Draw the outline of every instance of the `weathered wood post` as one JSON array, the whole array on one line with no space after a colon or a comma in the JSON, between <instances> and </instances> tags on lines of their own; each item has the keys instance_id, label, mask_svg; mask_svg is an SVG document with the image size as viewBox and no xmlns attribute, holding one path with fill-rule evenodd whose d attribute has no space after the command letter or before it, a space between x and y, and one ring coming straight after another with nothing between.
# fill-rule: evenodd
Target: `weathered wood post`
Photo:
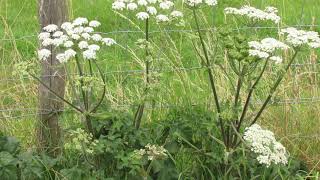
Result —
<instances>
[{"instance_id":1,"label":"weathered wood post","mask_svg":"<svg viewBox=\"0 0 320 180\"><path fill-rule=\"evenodd\" d=\"M39 121L37 129L37 137L38 141L37 144L40 151L45 151L51 155L56 156L60 151L59 144L60 146L60 129L58 121L59 115L63 109L63 103L45 87L40 84L39 87ZM65 87L65 71L56 58L56 52L54 52L52 47L50 47L52 54L46 61L41 61L41 81L62 97L64 97ZM66 0L38 0L39 20L41 29L46 26L50 24L54 24L59 25L67 20L67 7Z\"/></svg>"}]
</instances>

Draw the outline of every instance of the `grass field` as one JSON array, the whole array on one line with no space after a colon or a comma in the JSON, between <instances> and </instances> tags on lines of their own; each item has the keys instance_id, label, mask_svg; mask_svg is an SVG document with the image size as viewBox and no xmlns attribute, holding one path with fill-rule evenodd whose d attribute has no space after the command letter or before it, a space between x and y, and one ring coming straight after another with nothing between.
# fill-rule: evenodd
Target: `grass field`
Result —
<instances>
[{"instance_id":1,"label":"grass field","mask_svg":"<svg viewBox=\"0 0 320 180\"><path fill-rule=\"evenodd\" d=\"M36 118L37 96L37 84L31 80L21 80L11 74L13 65L18 62L36 58L37 42L37 35L39 28L37 13L37 0L0 0L0 129L21 139L27 149L33 146L33 129ZM315 65L299 66L290 70L286 80L278 91L275 100L310 98L318 98L318 102L313 102L309 99L304 103L294 103L286 102L282 104L271 106L263 116L261 123L273 130L286 146L291 154L295 155L305 160L311 169L320 169L320 89L318 59L313 57L320 54L316 52L307 52L299 57L298 63L316 63ZM208 100L209 89L205 72L201 70L187 70L159 73L159 78L153 94L157 102L156 107L171 105L183 106L198 105L205 107L213 106ZM279 8L279 14L283 17L282 25L299 25L320 24L320 0L249 0L245 1L237 0L226 0L213 10L211 21L218 25L223 23L223 8L229 6L238 6L246 2L256 7L274 6ZM103 23L100 32L109 32L129 30L138 31L136 28L111 11L111 0L69 0L69 8L70 18L81 16L91 19L96 19ZM187 68L201 66L192 50L192 42L182 33L173 33L169 35L176 43L174 49L171 42L162 42L163 35L155 33L151 35L155 42L159 42L159 57L155 65L156 69L168 70L174 67L182 67ZM114 73L108 76L108 84L107 99L112 108L120 108L126 105L137 104L142 78L142 74ZM106 50L102 56L101 65L106 72L142 69L126 51L118 47ZM132 47L135 41L144 35L140 33L111 33L107 35L117 40L120 45ZM146 122L159 119L171 108L147 109ZM67 127L79 122L76 116L67 113L60 121ZM218 87L219 92L224 92L223 87ZM314 30L320 30L320 26L314 26ZM265 92L260 92L262 98ZM162 51L170 52L165 55ZM150 107L153 102L149 102ZM129 111L134 109L129 107ZM164 89L160 87L168 87Z\"/></svg>"}]
</instances>

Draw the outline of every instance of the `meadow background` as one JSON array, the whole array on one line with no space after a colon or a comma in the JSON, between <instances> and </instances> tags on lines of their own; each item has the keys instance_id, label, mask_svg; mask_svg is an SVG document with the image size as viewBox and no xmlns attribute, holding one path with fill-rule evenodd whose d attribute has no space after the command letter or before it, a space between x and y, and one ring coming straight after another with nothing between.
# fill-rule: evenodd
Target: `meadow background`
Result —
<instances>
[{"instance_id":1,"label":"meadow background","mask_svg":"<svg viewBox=\"0 0 320 180\"><path fill-rule=\"evenodd\" d=\"M37 101L37 83L29 79L21 79L12 74L15 63L35 58L38 45L37 36L39 29L36 0L0 0L0 130L10 135L14 135L22 141L24 149L32 148L34 144L34 127L36 119ZM285 146L291 154L304 160L310 168L320 170L320 92L318 52L311 51L301 55L295 65L291 69L273 101L259 123L273 131ZM144 122L155 121L161 118L167 111L176 106L200 106L209 110L213 103L207 99L210 92L207 81L207 76L199 61L194 53L192 43L186 36L187 32L181 30L193 28L192 27L162 27L163 31L173 29L181 31L172 31L162 34L154 32L150 36L158 46L159 54L155 64L157 79L156 86L153 91L153 99L149 102ZM136 40L143 37L143 33L111 10L112 0L69 0L69 11L70 19L80 16L98 20L103 24L97 31L104 32L106 36L114 38L123 48L116 47L103 51L102 58L100 64L107 74L108 82L108 90L106 96L109 105L104 108L123 109L133 111L138 98L143 77L142 68L127 52L126 48L134 48ZM217 8L202 10L210 12L209 20L218 26L224 23L223 8L230 6L238 7L248 3L258 8L263 8L267 6L276 6L279 10L279 14L282 18L282 26L301 26L305 29L320 31L320 0L241 0L220 0ZM67 109L60 121L65 130L80 123L79 118ZM266 36L271 31L264 29L255 32L261 36ZM218 92L224 92L223 87L218 87ZM162 36L169 36L172 42ZM257 95L257 105L259 105L259 95ZM272 66L268 72L272 75ZM261 97L265 95L262 90ZM66 94L67 98L69 94L67 90ZM188 18L188 14L184 16Z\"/></svg>"}]
</instances>

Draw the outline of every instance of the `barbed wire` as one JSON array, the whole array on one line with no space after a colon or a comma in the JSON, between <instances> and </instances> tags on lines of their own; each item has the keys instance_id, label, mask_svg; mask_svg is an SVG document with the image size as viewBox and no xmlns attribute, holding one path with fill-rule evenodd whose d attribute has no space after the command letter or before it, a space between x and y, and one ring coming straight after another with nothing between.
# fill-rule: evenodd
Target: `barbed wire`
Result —
<instances>
[{"instance_id":1,"label":"barbed wire","mask_svg":"<svg viewBox=\"0 0 320 180\"><path fill-rule=\"evenodd\" d=\"M56 113L67 112L74 112L73 110L67 109L56 110L50 109L28 108L12 108L10 109L0 109L0 113L8 113L27 112L32 111L35 113L29 114L25 114L17 116L8 116L4 115L2 118L0 115L0 119L15 119L23 117L44 115L48 115ZM302 105L312 103L320 103L320 97L304 97L300 98L290 98L279 100L274 100L270 101L269 105L272 106L293 105ZM170 109L182 107L186 107L187 105L169 104L159 104L155 105L146 105L145 109L149 110L156 109ZM138 106L139 105L134 105L124 104L122 105L110 105L111 108L134 108ZM251 104L259 105L263 104L263 100L256 100ZM188 105L192 107L199 106L208 106L205 104L194 104L192 105ZM95 113L98 114L100 113Z\"/></svg>"},{"instance_id":2,"label":"barbed wire","mask_svg":"<svg viewBox=\"0 0 320 180\"><path fill-rule=\"evenodd\" d=\"M164 30L153 30L149 31L150 34L161 33L161 32L172 33L181 33L194 32L198 30L192 29L166 29ZM95 33L107 35L114 34L119 34L138 33L144 33L143 31L139 30L115 30L117 31L103 32L97 32ZM255 26L253 27L244 27L233 29L231 29L235 31L240 30L256 29L258 30L267 29L279 29L279 27L277 26ZM36 37L39 35L37 34L28 34L30 35L25 35L20 37L6 38L0 39L0 41L3 41L22 40L31 38ZM303 25L300 25L284 26L280 28L293 27L301 27L299 28L308 27L320 27L320 24L307 24ZM210 31L215 30L218 28L202 28L201 31Z\"/></svg>"},{"instance_id":3,"label":"barbed wire","mask_svg":"<svg viewBox=\"0 0 320 180\"><path fill-rule=\"evenodd\" d=\"M180 67L176 68L160 69L152 69L151 68L150 73L167 73L181 71L190 71L208 69L208 67L204 66L194 66L192 67ZM145 72L145 70L141 69L137 69L133 70L121 70L109 71L102 74L105 76L116 74L127 74L131 75L138 74L144 74ZM20 78L8 78L0 79L0 82L11 81L17 81L31 79L33 79L28 76L26 76L19 79ZM296 63L298 64L293 64L290 66L296 68L296 67L315 66L319 66L320 64L320 63L302 63L300 64ZM63 75L59 74L55 74L51 75L48 75L38 76L38 78L57 77L61 77L72 76L79 75L77 74L68 74ZM213 67L215 66L211 66L211 68Z\"/></svg>"}]
</instances>

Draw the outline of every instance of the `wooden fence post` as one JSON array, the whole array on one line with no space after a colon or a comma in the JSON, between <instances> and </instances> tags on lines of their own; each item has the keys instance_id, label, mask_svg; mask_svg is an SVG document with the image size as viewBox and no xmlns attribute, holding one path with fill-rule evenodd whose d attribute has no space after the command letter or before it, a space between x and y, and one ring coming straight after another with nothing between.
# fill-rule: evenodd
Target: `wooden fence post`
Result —
<instances>
[{"instance_id":1,"label":"wooden fence post","mask_svg":"<svg viewBox=\"0 0 320 180\"><path fill-rule=\"evenodd\" d=\"M56 96L49 92L47 88L40 84L39 87L39 120L37 128L37 144L40 151L44 151L48 153L53 156L59 155L60 151L60 129L58 121L59 115L63 109L63 104ZM41 62L41 81L62 97L64 97L65 87L65 71L56 58L56 53L53 49L53 47L50 47L52 53L50 57L46 60ZM41 29L49 24L53 24L60 25L67 20L67 5L66 0L38 0L39 20Z\"/></svg>"}]
</instances>

